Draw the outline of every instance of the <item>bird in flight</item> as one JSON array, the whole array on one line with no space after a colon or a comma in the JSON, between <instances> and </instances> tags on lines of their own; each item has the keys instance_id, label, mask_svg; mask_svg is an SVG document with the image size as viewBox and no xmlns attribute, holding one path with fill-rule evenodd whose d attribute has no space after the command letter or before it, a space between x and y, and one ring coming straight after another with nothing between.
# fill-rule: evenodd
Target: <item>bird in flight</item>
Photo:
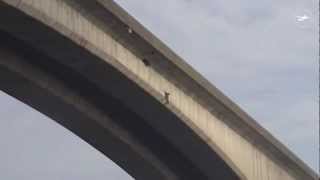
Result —
<instances>
[{"instance_id":1,"label":"bird in flight","mask_svg":"<svg viewBox=\"0 0 320 180\"><path fill-rule=\"evenodd\" d=\"M310 17L306 15L302 15L304 16L296 16L298 22L299 21L300 22L310 19Z\"/></svg>"}]
</instances>

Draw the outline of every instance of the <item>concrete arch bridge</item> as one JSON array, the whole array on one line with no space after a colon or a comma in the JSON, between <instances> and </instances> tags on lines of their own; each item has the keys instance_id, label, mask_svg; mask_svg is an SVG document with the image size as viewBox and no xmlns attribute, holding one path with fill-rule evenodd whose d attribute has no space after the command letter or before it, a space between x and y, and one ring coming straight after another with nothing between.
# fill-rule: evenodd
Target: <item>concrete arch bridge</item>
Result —
<instances>
[{"instance_id":1,"label":"concrete arch bridge","mask_svg":"<svg viewBox=\"0 0 320 180\"><path fill-rule=\"evenodd\" d=\"M166 46L111 0L0 0L0 89L42 112L80 137L114 161L136 179L150 180L177 179L207 180L205 179L228 180L244 179L253 180L314 180L319 177L314 172L264 129Z\"/></svg>"}]
</instances>

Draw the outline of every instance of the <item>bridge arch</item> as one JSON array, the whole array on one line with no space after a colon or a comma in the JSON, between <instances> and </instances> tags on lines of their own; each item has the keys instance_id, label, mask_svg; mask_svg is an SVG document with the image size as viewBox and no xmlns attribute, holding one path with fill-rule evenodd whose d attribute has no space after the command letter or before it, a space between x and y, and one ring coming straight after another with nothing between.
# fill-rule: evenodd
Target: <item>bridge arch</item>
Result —
<instances>
[{"instance_id":1,"label":"bridge arch","mask_svg":"<svg viewBox=\"0 0 320 180\"><path fill-rule=\"evenodd\" d=\"M49 58L37 53L29 51L27 47L22 47L18 52L12 49L8 49L8 41L1 41L6 43L4 48L1 43L0 54L0 72L1 90L29 105L48 116L86 141L118 164L130 174L137 179L193 179L201 177L201 179L207 179L207 177L185 157L179 152L163 137L157 133L153 133L154 129L148 125L139 117L114 98L106 95L84 79L82 79L62 66L58 68L61 74L55 75L46 67L41 67L43 62ZM231 170L223 162L219 157L215 157L217 162L213 164L219 164L217 171L217 177L221 178L226 177L233 179L237 179ZM42 62L38 64L34 64L33 57ZM79 82L81 87L75 84L71 85L70 81ZM88 95L89 91L95 94ZM29 52L19 53L25 50ZM21 45L22 42L15 42ZM60 76L70 76L67 78ZM220 173L224 171L225 175ZM66 85L66 78L68 82Z\"/></svg>"},{"instance_id":2,"label":"bridge arch","mask_svg":"<svg viewBox=\"0 0 320 180\"><path fill-rule=\"evenodd\" d=\"M114 161L136 179L211 179L215 178L222 179L239 179L239 175L230 168L219 155L212 151L209 146L185 125L171 112L165 108L162 104L132 82L123 74L117 70L89 52L83 51L82 47L76 45L58 33L24 14L4 4L0 4L3 19L12 18L19 26L5 29L0 32L1 39L0 46L0 89L10 95L22 101L51 118L83 139ZM121 96L125 95L129 101L144 105L140 110L147 114L152 112L157 116L156 121L161 121L162 128L170 127L166 129L175 135L187 146L178 148L158 131L154 128L139 115L118 99L116 92ZM22 27L28 32L28 28L32 29L32 33L52 39L46 48L50 48L51 53L58 53L59 59L54 59L44 52L34 47L16 34ZM199 168L193 161L199 158L210 168L211 172ZM180 149L188 151L193 154L193 160ZM97 81L102 82L102 88L96 85ZM90 80L87 75L96 76ZM58 45L52 42L61 40ZM67 53L57 52L66 49ZM91 72L91 67L96 72Z\"/></svg>"}]
</instances>

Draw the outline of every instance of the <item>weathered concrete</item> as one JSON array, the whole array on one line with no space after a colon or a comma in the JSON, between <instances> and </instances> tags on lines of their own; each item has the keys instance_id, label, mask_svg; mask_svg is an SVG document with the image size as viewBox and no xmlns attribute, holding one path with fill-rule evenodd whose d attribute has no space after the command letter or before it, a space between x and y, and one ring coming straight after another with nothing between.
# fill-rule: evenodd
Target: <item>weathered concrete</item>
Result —
<instances>
[{"instance_id":1,"label":"weathered concrete","mask_svg":"<svg viewBox=\"0 0 320 180\"><path fill-rule=\"evenodd\" d=\"M156 132L161 135L167 144L172 146L173 151L160 150L151 145L151 152L163 163L164 171L168 178L197 179L232 179L237 178L258 180L316 179L317 175L251 118L197 73L162 43L114 3L108 0L23 0L17 1L1 0L15 8L2 5L1 20L9 18L13 20L11 24L0 24L0 29L49 56L63 67L68 67L72 71L76 72L96 86L98 90L115 98L131 111L136 114ZM120 72L115 76L110 76L109 66ZM164 103L163 94L169 92L169 104ZM100 106L108 106L108 101L100 101ZM168 157L176 157L178 162L170 162ZM145 140L142 144L150 146L150 141ZM135 170L131 171L129 166L124 168L134 174ZM148 61L148 66L142 61ZM161 163L155 163L160 167ZM191 171L194 167L196 172ZM28 16L35 18L31 20ZM134 85L123 85L126 83ZM90 52L91 56L86 55Z\"/></svg>"},{"instance_id":2,"label":"weathered concrete","mask_svg":"<svg viewBox=\"0 0 320 180\"><path fill-rule=\"evenodd\" d=\"M13 23L7 24L0 29L11 31L1 33L1 45L8 49L10 55L18 58L11 58L1 57L1 80L0 89L28 104L69 129L101 151L118 164L130 174L137 179L239 179L218 155L211 151L207 144L203 141L160 102L145 91L121 72L100 58L90 53L55 31L13 9L6 6L0 6L0 21L10 18ZM196 153L201 153L200 157L206 158L202 163L212 167L211 172L204 172L191 161L197 158ZM172 141L163 135L165 130L167 134L175 136L175 141L180 141L179 149L173 145ZM106 128L115 126L122 127L122 131L129 135L125 136L120 133L114 134L114 129ZM23 28L23 35L28 43L23 42L11 35L19 35ZM40 43L44 51L40 51L31 45L33 43ZM102 123L106 120L108 116L111 122L105 125L96 125L96 121ZM193 158L189 159L180 149L192 154ZM95 119L86 117L92 117L95 111L105 116L94 116ZM80 107L81 112L77 113L79 103L84 104ZM157 128L152 127L150 123L158 123ZM112 61L112 57L105 56L105 59ZM123 69L126 75L131 74ZM117 145L115 140L121 140ZM138 107L132 108L133 103ZM23 79L18 82L14 79ZM135 143L141 146L134 147ZM157 96L162 99L162 94ZM15 59L17 63L12 65ZM94 133L97 131L103 134ZM59 104L54 102L59 100ZM123 141L128 143L123 145ZM160 128L161 133L157 132ZM110 142L114 138L118 138Z\"/></svg>"}]
</instances>

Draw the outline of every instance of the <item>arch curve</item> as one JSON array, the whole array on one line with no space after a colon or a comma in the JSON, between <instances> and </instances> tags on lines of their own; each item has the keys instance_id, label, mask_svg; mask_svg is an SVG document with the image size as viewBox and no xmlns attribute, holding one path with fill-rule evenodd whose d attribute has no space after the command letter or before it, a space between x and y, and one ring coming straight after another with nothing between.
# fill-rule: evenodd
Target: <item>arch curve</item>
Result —
<instances>
[{"instance_id":1,"label":"arch curve","mask_svg":"<svg viewBox=\"0 0 320 180\"><path fill-rule=\"evenodd\" d=\"M134 112L121 102L111 95L101 89L78 73L52 59L41 52L33 48L5 32L1 32L0 57L0 89L27 104L51 118L74 133L107 156L125 170L136 179L212 179L181 152L170 142ZM214 173L216 178L229 179L238 179L237 175L215 154L209 151L207 146L206 153L211 155ZM206 144L199 139L191 131L183 127L182 133L188 133L188 137L192 137L190 141L200 141L192 145ZM120 82L115 77L125 78L113 70L110 69L110 82ZM130 92L130 89L120 86L124 88ZM137 90L137 86L132 87ZM195 157L199 154L195 153Z\"/></svg>"}]
</instances>

